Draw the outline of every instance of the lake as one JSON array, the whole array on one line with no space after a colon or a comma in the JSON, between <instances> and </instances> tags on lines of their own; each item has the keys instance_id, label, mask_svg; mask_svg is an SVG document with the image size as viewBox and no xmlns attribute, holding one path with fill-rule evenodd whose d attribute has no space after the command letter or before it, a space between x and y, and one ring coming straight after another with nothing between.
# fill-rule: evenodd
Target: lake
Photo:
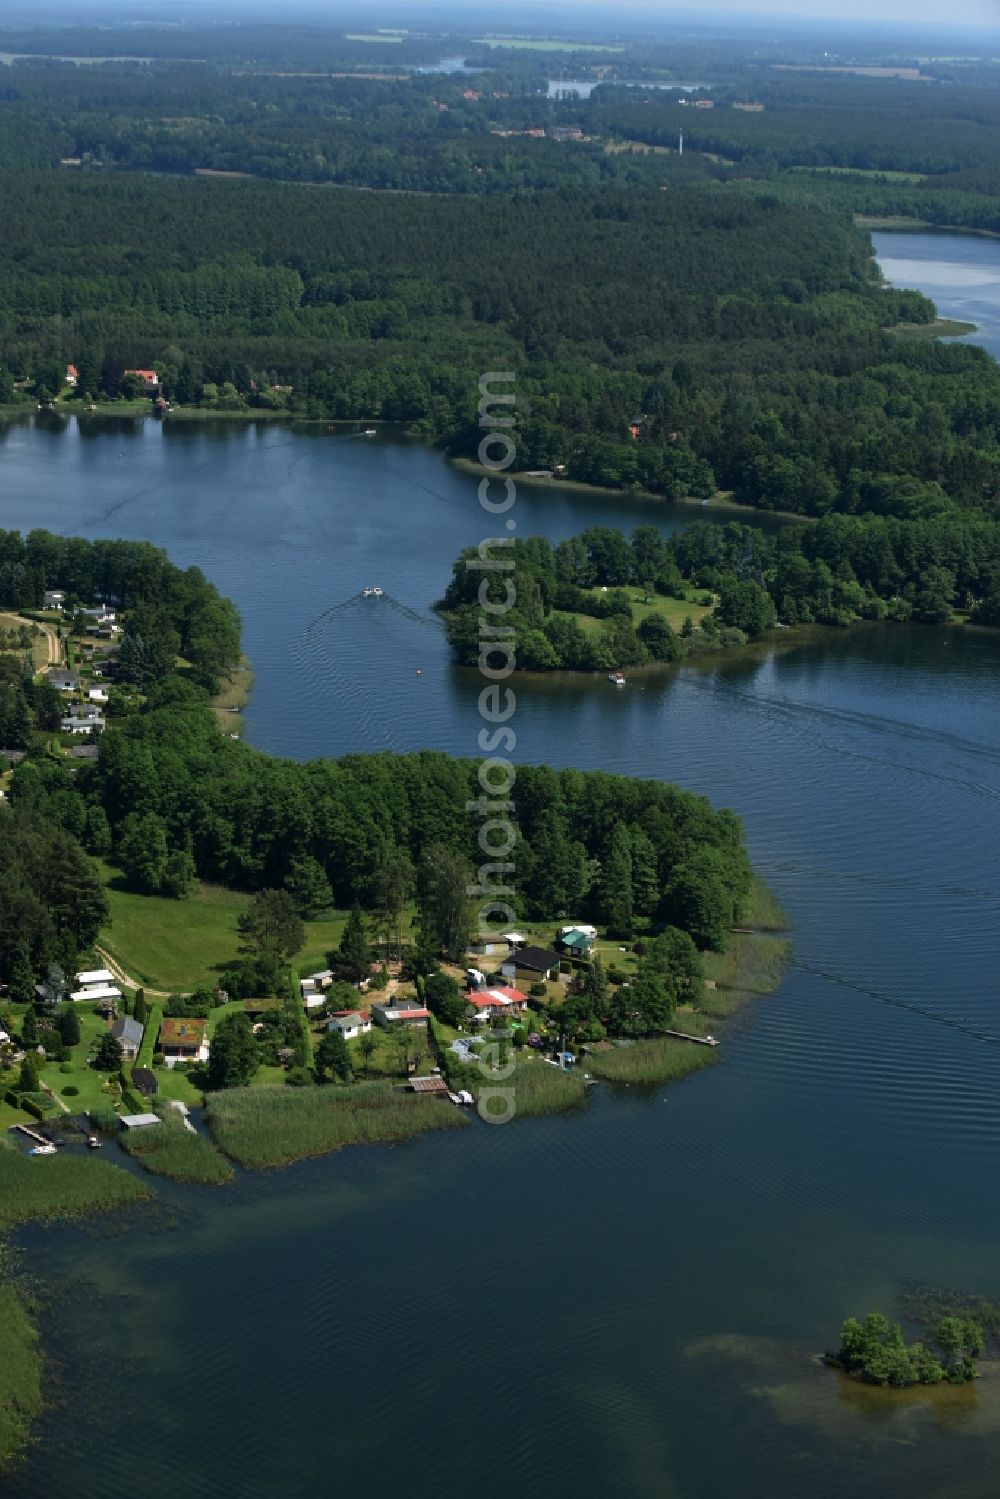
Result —
<instances>
[{"instance_id":1,"label":"lake","mask_svg":"<svg viewBox=\"0 0 1000 1499\"><path fill-rule=\"evenodd\" d=\"M13 1499L63 1491L98 1499L140 1482L145 1498L386 1493L405 1484L421 1493L681 1496L987 1496L1000 1433L1000 1379L882 1406L814 1364L847 1314L888 1309L913 1282L997 1293L1000 1034L996 972L1000 821L1000 639L990 632L876 625L651 676L618 692L596 676L518 682L517 758L668 778L732 807L745 819L754 862L787 908L796 945L785 984L726 1031L720 1064L665 1092L600 1090L583 1116L474 1127L395 1148L358 1149L204 1192L157 1183L163 1205L122 1232L118 1222L21 1234L32 1269L59 1292L44 1319L59 1396L21 1473L2 1490ZM452 665L429 603L443 591L457 549L486 535L474 480L415 442L225 424L79 426L43 418L0 430L0 525L152 538L182 564L197 563L242 609L257 682L241 729L261 749L298 758L380 747L475 752L479 678ZM561 537L595 523L683 525L702 511L586 492L522 488L515 511L519 533ZM958 300L972 265L1000 271L1000 243L949 236L876 236L885 266L897 257L951 268ZM977 280L985 342L1000 300ZM356 597L368 583L386 589L382 601ZM942 280L941 312L960 317Z\"/></svg>"}]
</instances>

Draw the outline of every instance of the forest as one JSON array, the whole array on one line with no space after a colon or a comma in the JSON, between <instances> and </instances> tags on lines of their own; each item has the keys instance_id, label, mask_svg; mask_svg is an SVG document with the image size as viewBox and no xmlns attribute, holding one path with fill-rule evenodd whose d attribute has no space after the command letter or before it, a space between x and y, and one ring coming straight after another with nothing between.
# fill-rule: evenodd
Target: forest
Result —
<instances>
[{"instance_id":1,"label":"forest","mask_svg":"<svg viewBox=\"0 0 1000 1499\"><path fill-rule=\"evenodd\" d=\"M699 520L667 539L653 526L636 527L630 538L613 528L596 527L553 545L544 536L516 540L503 555L516 598L502 622L515 632L517 665L523 669L605 670L678 660L686 656L744 644L779 623L846 626L859 619L940 623L960 614L981 625L1000 625L1000 522L982 515L944 513L904 519L886 515L828 516L813 526L791 525L773 535L739 521L725 525ZM467 565L480 554L470 547L457 558L450 583L439 605L456 659L475 666L482 648L482 571ZM636 607L656 599L689 599L691 586L706 591L712 609L695 624L691 613L676 630L660 611ZM504 601L498 587L486 600ZM584 628L603 620L600 630Z\"/></svg>"},{"instance_id":2,"label":"forest","mask_svg":"<svg viewBox=\"0 0 1000 1499\"><path fill-rule=\"evenodd\" d=\"M106 912L101 884L84 852L118 858L133 889L183 897L197 878L251 891L286 890L301 908L360 905L377 921L404 905L426 881L434 882L440 929L420 934L431 949L444 947L457 902L461 924L470 922L468 890L482 858L477 839L480 821L466 809L479 796L478 763L428 751L406 756L378 753L301 764L269 757L227 737L218 726L205 689L171 673L156 684L123 723L104 730L97 762L77 766L36 746L14 769L9 793L15 836L5 837L0 855L4 918L0 928L0 983L42 974L53 961L70 968L78 951L91 943ZM512 794L517 828L513 906L527 918L555 919L568 911L627 932L637 920L656 929L669 925L689 933L699 947L725 947L729 928L743 917L752 877L739 819L700 797L665 784L602 773L522 767Z\"/></svg>"}]
</instances>

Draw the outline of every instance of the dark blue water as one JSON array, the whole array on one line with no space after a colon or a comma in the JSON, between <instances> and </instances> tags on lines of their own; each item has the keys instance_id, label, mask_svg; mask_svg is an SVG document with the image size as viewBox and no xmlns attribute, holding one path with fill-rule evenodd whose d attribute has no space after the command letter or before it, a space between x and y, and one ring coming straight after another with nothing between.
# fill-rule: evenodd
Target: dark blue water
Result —
<instances>
[{"instance_id":1,"label":"dark blue water","mask_svg":"<svg viewBox=\"0 0 1000 1499\"><path fill-rule=\"evenodd\" d=\"M518 757L672 779L736 809L746 822L753 858L789 913L796 945L787 981L728 1030L719 1066L661 1094L600 1094L586 1115L457 1132L396 1149L358 1150L210 1192L162 1188L177 1215L105 1240L74 1229L32 1230L24 1240L43 1279L66 1278L71 1294L47 1319L46 1336L72 1373L11 1496L72 1490L92 1499L141 1483L144 1495L306 1496L327 1491L569 1495L966 1496L992 1494L1000 1436L1000 1379L884 1408L812 1363L848 1313L895 1306L911 1281L999 1293L997 916L1000 909L1000 642L995 634L936 627L875 626L650 677L617 692L597 677L523 681L517 688ZM257 682L243 731L263 749L301 757L382 746L475 752L479 679L453 666L428 603L443 590L457 549L485 535L475 482L417 444L224 426L162 428L150 423L120 432L8 428L0 452L0 524L151 538L204 569L242 608ZM514 512L520 533L561 537L595 522L685 524L691 510L547 489L523 491ZM1000 245L974 243L1000 267ZM373 582L387 598L356 599Z\"/></svg>"}]
</instances>

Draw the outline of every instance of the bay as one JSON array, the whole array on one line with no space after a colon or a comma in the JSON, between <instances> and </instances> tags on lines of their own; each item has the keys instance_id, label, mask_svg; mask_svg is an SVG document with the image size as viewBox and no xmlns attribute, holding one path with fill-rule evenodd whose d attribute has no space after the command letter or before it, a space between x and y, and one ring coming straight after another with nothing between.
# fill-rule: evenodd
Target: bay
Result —
<instances>
[{"instance_id":1,"label":"bay","mask_svg":"<svg viewBox=\"0 0 1000 1499\"><path fill-rule=\"evenodd\" d=\"M20 1239L41 1281L67 1287L44 1318L60 1394L23 1469L2 1491L18 1498L70 1486L85 1499L140 1481L145 1495L311 1495L328 1489L500 1494L772 1495L987 1495L1000 1432L1000 1380L880 1407L813 1363L847 1314L889 1309L913 1281L1000 1294L995 1248L1000 1040L996 970L1000 812L1000 646L991 632L876 625L637 679L619 692L596 676L519 680L516 758L671 779L734 808L746 821L753 860L789 912L795 956L783 987L729 1028L717 1066L666 1092L601 1091L585 1115L469 1129L399 1147L358 1150L203 1192L163 1185L163 1210L105 1238L105 1228L30 1229ZM442 592L458 549L487 535L474 480L415 442L232 424L81 426L40 419L0 429L0 525L150 538L206 572L242 609L256 683L240 730L261 749L298 758L378 747L476 752L478 677L453 665L429 603ZM569 535L590 523L684 525L701 511L620 497L524 486L514 509L519 534ZM953 263L957 299L970 264L1000 268L1000 244L943 236L876 236L885 269L926 237L928 264ZM999 318L1000 306L980 280L975 294ZM927 288L949 316L951 292ZM378 583L383 600L356 596Z\"/></svg>"}]
</instances>

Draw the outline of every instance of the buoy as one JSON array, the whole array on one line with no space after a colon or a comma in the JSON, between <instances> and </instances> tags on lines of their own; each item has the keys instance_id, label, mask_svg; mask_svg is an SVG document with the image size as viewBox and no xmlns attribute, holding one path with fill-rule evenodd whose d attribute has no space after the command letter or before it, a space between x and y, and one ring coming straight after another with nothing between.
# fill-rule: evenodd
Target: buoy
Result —
<instances>
[{"instance_id":1,"label":"buoy","mask_svg":"<svg viewBox=\"0 0 1000 1499\"><path fill-rule=\"evenodd\" d=\"M422 675L422 669L418 668L416 670L416 675L418 676Z\"/></svg>"}]
</instances>

